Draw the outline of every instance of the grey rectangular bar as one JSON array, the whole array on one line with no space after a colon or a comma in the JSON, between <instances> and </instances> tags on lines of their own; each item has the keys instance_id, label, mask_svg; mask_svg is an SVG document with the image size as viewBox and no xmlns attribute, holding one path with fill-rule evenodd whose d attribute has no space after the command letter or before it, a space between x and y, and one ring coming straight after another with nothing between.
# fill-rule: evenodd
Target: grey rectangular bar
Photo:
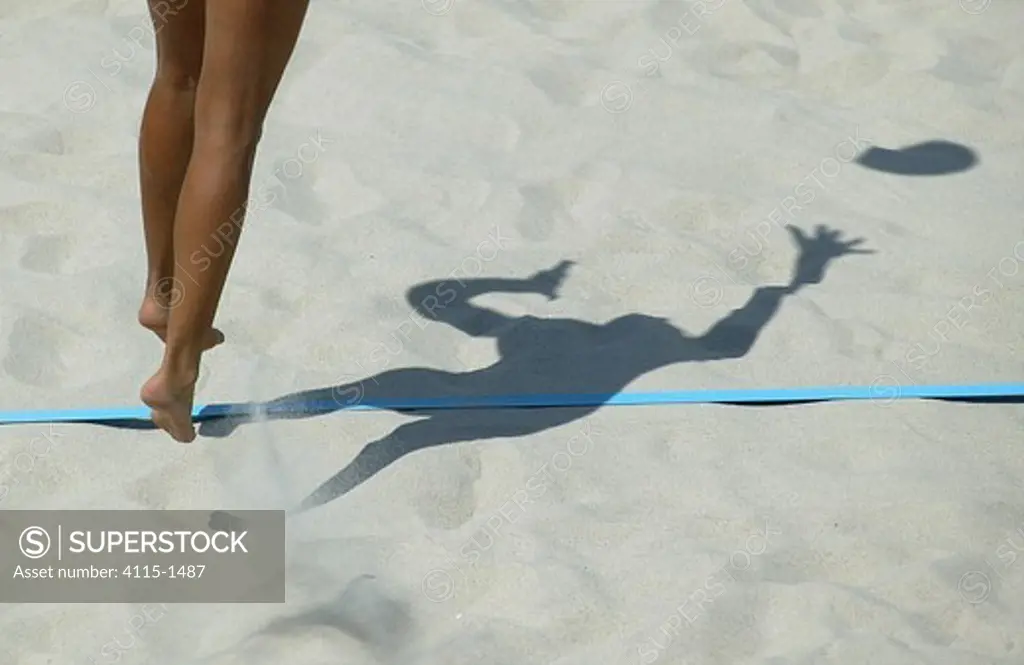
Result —
<instances>
[{"instance_id":1,"label":"grey rectangular bar","mask_svg":"<svg viewBox=\"0 0 1024 665\"><path fill-rule=\"evenodd\" d=\"M134 511L63 510L59 511L0 511L0 603L283 603L285 599L285 511Z\"/></svg>"}]
</instances>

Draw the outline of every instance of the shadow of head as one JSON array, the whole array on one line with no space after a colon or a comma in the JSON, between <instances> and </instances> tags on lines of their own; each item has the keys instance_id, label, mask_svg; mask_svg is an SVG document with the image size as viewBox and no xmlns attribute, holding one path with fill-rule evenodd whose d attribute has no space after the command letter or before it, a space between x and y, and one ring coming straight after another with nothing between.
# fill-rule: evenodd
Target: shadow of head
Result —
<instances>
[{"instance_id":1,"label":"shadow of head","mask_svg":"<svg viewBox=\"0 0 1024 665\"><path fill-rule=\"evenodd\" d=\"M873 170L897 175L924 176L946 175L965 171L976 165L979 161L975 152L968 147L948 141L934 140L895 150L873 147L858 157L856 161L860 165Z\"/></svg>"}]
</instances>

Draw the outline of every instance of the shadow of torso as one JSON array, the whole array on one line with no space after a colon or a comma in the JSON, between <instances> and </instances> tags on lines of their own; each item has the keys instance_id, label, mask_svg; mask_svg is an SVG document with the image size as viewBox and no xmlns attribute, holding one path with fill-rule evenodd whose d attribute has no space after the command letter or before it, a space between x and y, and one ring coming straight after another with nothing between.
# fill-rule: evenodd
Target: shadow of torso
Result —
<instances>
[{"instance_id":1,"label":"shadow of torso","mask_svg":"<svg viewBox=\"0 0 1024 665\"><path fill-rule=\"evenodd\" d=\"M464 372L454 372L437 369L415 368L389 370L363 382L366 399L403 397L426 398L442 395L472 396L477 395L598 394L619 392L635 379L652 370L677 362L711 357L712 353L697 348L696 340L687 336L664 319L632 313L605 324L596 324L570 319L525 316L512 319L493 332L500 358L489 366Z\"/></svg>"},{"instance_id":2,"label":"shadow of torso","mask_svg":"<svg viewBox=\"0 0 1024 665\"><path fill-rule=\"evenodd\" d=\"M722 355L701 346L703 340L687 336L665 319L641 314L630 314L601 325L572 319L525 316L509 320L499 329L492 331L501 358L489 366L463 372L423 368L405 368L386 371L362 382L361 399L367 403L397 398L428 399L443 395L454 397L548 395L611 397L642 375L677 362L715 359ZM516 436L537 432L582 418L598 409L604 401L582 406L511 409L446 409L403 412L424 416L433 426L421 421L412 424L431 430L429 439L442 439L448 442Z\"/></svg>"}]
</instances>

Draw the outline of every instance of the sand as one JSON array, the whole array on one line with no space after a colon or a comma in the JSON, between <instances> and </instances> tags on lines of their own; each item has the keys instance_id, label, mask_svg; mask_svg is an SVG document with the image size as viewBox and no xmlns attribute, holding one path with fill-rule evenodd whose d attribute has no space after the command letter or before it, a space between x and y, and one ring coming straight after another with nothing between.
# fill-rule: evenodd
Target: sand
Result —
<instances>
[{"instance_id":1,"label":"sand","mask_svg":"<svg viewBox=\"0 0 1024 665\"><path fill-rule=\"evenodd\" d=\"M289 522L288 603L256 605L4 605L0 611L0 662L21 665L343 663L829 664L1024 663L1024 416L1019 406L888 400L909 384L1018 382L1024 374L1024 232L1020 223L1024 166L1024 13L1012 0L706 0L702 3L635 0L435 0L332 2L316 1L266 128L252 191L262 205L247 226L218 320L229 341L206 357L198 402L271 401L291 394L425 396L442 394L875 385L878 402L769 407L679 406L429 414L358 412L206 426L194 445L180 446L158 432L83 425L0 426L1 509L287 509L357 459L330 501ZM136 173L136 128L154 64L152 33L141 0L7 0L0 12L0 404L3 410L137 405L137 389L159 362L160 342L135 324L145 270ZM799 256L785 224L836 229L875 253L837 257L819 281L785 294ZM405 298L410 288L440 280L460 303L484 278L505 280L473 301L505 316L475 319L452 306L445 321L423 318ZM571 260L559 289L535 274Z\"/></svg>"}]
</instances>

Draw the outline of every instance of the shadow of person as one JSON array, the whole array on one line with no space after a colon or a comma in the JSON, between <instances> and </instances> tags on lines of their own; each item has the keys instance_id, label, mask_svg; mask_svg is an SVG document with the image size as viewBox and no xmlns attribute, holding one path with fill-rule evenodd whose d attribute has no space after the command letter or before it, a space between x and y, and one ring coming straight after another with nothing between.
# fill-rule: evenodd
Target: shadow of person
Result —
<instances>
[{"instance_id":1,"label":"shadow of person","mask_svg":"<svg viewBox=\"0 0 1024 665\"><path fill-rule=\"evenodd\" d=\"M897 175L920 176L946 175L965 171L978 164L978 156L970 148L956 143L940 140L933 140L894 150L876 147L871 148L857 158L857 164L873 170Z\"/></svg>"},{"instance_id":2,"label":"shadow of person","mask_svg":"<svg viewBox=\"0 0 1024 665\"><path fill-rule=\"evenodd\" d=\"M266 404L274 419L309 417L303 404L333 402L341 409L364 400L524 394L615 394L644 373L676 363L740 358L747 353L784 298L822 280L829 262L844 255L873 253L858 247L863 240L842 241L840 233L819 225L812 237L794 227L788 227L800 251L790 284L757 288L746 304L727 315L701 336L690 336L662 318L633 313L599 324L564 318L513 317L470 303L473 298L492 292L541 294L553 300L573 263L566 261L526 279L490 278L467 279L461 282L431 281L409 289L407 300L422 316L445 323L470 336L495 338L501 359L487 367L463 373L424 368L406 368L386 371L359 382L321 388L287 395ZM400 425L390 435L366 445L350 463L307 497L296 510L301 512L340 497L404 455L426 448L451 443L523 436L577 420L596 410L600 405L560 408L441 410L419 412L425 418ZM200 433L223 437L242 421L227 419L204 423Z\"/></svg>"}]
</instances>

